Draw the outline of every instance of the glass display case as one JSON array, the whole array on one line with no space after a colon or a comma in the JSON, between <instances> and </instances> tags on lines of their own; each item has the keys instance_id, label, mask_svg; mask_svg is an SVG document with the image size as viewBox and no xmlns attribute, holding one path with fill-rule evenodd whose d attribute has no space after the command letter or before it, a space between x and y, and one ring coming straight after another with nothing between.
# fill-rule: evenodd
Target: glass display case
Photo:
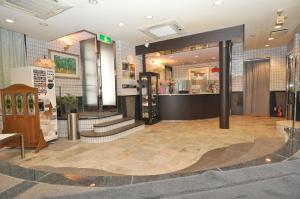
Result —
<instances>
[{"instance_id":1,"label":"glass display case","mask_svg":"<svg viewBox=\"0 0 300 199\"><path fill-rule=\"evenodd\" d=\"M141 106L141 115L142 119L147 123L145 124L153 124L159 121L160 120L159 111L158 88L158 84L159 74L151 72L143 72L145 73L140 73L140 86Z\"/></svg>"}]
</instances>

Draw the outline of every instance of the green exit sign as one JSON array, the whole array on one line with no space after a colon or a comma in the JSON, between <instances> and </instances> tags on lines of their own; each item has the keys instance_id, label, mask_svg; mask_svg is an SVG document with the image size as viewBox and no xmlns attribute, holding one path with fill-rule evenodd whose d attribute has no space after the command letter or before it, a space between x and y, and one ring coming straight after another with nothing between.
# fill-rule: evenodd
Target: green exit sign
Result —
<instances>
[{"instance_id":1,"label":"green exit sign","mask_svg":"<svg viewBox=\"0 0 300 199\"><path fill-rule=\"evenodd\" d=\"M104 34L98 34L98 39L102 42L109 44L113 43L112 42L112 41L111 37L103 35Z\"/></svg>"}]
</instances>

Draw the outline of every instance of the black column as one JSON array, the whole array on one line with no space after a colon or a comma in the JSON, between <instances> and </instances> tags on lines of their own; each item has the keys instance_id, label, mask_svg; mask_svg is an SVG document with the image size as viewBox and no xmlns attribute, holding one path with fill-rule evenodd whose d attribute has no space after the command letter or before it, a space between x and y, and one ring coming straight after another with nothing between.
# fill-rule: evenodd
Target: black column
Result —
<instances>
[{"instance_id":1,"label":"black column","mask_svg":"<svg viewBox=\"0 0 300 199\"><path fill-rule=\"evenodd\" d=\"M146 58L145 54L142 54L142 62L143 68L143 72L146 72Z\"/></svg>"},{"instance_id":2,"label":"black column","mask_svg":"<svg viewBox=\"0 0 300 199\"><path fill-rule=\"evenodd\" d=\"M229 129L229 122L230 102L230 77L231 47L231 41L229 40L227 41L220 41L219 44L219 55L220 75L220 118L219 116L220 121L219 125L221 129Z\"/></svg>"}]
</instances>

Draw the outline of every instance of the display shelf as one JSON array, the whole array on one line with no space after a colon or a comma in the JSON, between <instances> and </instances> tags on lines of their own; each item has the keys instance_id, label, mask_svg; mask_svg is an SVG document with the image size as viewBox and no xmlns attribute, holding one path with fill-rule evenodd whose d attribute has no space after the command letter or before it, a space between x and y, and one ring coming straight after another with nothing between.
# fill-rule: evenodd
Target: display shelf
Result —
<instances>
[{"instance_id":1,"label":"display shelf","mask_svg":"<svg viewBox=\"0 0 300 199\"><path fill-rule=\"evenodd\" d=\"M146 123L147 124L153 124L159 121L159 110L158 91L158 84L159 74L150 72L146 72L144 73L140 73L140 86L141 106L141 112L142 118Z\"/></svg>"}]
</instances>

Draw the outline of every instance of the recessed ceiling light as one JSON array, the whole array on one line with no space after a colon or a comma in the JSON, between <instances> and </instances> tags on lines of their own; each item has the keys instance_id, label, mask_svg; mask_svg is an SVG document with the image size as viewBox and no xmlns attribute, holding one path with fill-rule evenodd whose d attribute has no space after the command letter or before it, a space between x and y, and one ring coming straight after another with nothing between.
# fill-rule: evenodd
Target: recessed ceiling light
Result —
<instances>
[{"instance_id":1,"label":"recessed ceiling light","mask_svg":"<svg viewBox=\"0 0 300 199\"><path fill-rule=\"evenodd\" d=\"M196 55L193 57L197 58L200 56Z\"/></svg>"},{"instance_id":2,"label":"recessed ceiling light","mask_svg":"<svg viewBox=\"0 0 300 199\"><path fill-rule=\"evenodd\" d=\"M275 25L274 29L275 27L275 29L279 29L283 26L281 25Z\"/></svg>"},{"instance_id":3,"label":"recessed ceiling light","mask_svg":"<svg viewBox=\"0 0 300 199\"><path fill-rule=\"evenodd\" d=\"M271 162L272 160L270 158L266 158L265 161L267 162Z\"/></svg>"},{"instance_id":4,"label":"recessed ceiling light","mask_svg":"<svg viewBox=\"0 0 300 199\"><path fill-rule=\"evenodd\" d=\"M9 19L4 20L8 23L14 23L14 20L10 19Z\"/></svg>"},{"instance_id":5,"label":"recessed ceiling light","mask_svg":"<svg viewBox=\"0 0 300 199\"><path fill-rule=\"evenodd\" d=\"M265 47L270 47L270 45L268 44L266 44Z\"/></svg>"},{"instance_id":6,"label":"recessed ceiling light","mask_svg":"<svg viewBox=\"0 0 300 199\"><path fill-rule=\"evenodd\" d=\"M222 0L218 0L214 2L214 5L217 6L223 4L225 2Z\"/></svg>"},{"instance_id":7,"label":"recessed ceiling light","mask_svg":"<svg viewBox=\"0 0 300 199\"><path fill-rule=\"evenodd\" d=\"M117 24L121 27L122 27L126 24L122 23Z\"/></svg>"},{"instance_id":8,"label":"recessed ceiling light","mask_svg":"<svg viewBox=\"0 0 300 199\"><path fill-rule=\"evenodd\" d=\"M89 0L89 3L93 5L97 5L98 4L98 0Z\"/></svg>"},{"instance_id":9,"label":"recessed ceiling light","mask_svg":"<svg viewBox=\"0 0 300 199\"><path fill-rule=\"evenodd\" d=\"M271 41L275 39L274 37L269 37L268 40Z\"/></svg>"},{"instance_id":10,"label":"recessed ceiling light","mask_svg":"<svg viewBox=\"0 0 300 199\"><path fill-rule=\"evenodd\" d=\"M148 15L144 18L148 19L152 19L154 17L152 15Z\"/></svg>"}]
</instances>

